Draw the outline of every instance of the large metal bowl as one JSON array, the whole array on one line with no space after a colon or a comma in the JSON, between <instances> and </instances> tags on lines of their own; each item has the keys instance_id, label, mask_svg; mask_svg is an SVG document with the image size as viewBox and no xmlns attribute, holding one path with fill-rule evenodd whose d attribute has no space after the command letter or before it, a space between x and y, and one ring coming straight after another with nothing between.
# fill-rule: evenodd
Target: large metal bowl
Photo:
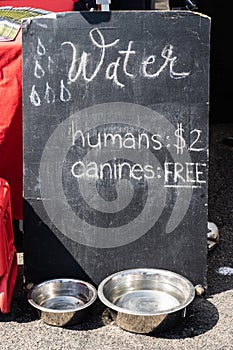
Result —
<instances>
[{"instance_id":1,"label":"large metal bowl","mask_svg":"<svg viewBox=\"0 0 233 350\"><path fill-rule=\"evenodd\" d=\"M97 297L97 291L94 286L84 281L75 279L62 278L60 279L52 279L33 286L28 292L27 297L28 301L37 311L39 316L45 323L56 326L64 326L73 325L82 321L84 317L86 317L88 313L89 307L93 304Z\"/></svg>"},{"instance_id":2,"label":"large metal bowl","mask_svg":"<svg viewBox=\"0 0 233 350\"><path fill-rule=\"evenodd\" d=\"M143 334L161 332L171 329L185 316L186 308L193 300L195 296L195 289L192 283L181 275L167 270L143 268L138 269L131 269L119 272L105 278L100 284L98 288L98 294L99 298L109 309L113 318L118 326L130 332L143 333Z\"/></svg>"}]
</instances>

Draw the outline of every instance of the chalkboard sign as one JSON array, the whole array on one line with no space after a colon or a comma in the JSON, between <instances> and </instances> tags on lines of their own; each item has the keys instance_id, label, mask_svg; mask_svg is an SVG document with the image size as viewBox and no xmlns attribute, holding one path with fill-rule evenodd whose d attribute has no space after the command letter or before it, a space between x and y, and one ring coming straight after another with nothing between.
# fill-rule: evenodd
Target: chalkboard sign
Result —
<instances>
[{"instance_id":1,"label":"chalkboard sign","mask_svg":"<svg viewBox=\"0 0 233 350\"><path fill-rule=\"evenodd\" d=\"M177 272L188 278L195 284L206 285L207 258L208 126L209 50L210 21L208 17L186 11L124 11L120 12L103 12L63 13L23 21L23 99L24 199L25 275L28 281L36 282L49 278L71 276L91 281L96 285L109 274L128 268L143 267L162 268Z\"/></svg>"}]
</instances>

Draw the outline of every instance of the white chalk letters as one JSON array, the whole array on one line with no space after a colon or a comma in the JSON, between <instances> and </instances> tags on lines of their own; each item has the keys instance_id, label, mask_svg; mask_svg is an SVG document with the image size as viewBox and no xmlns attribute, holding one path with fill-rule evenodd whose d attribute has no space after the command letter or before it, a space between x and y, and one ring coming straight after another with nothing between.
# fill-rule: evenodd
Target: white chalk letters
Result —
<instances>
[{"instance_id":1,"label":"white chalk letters","mask_svg":"<svg viewBox=\"0 0 233 350\"><path fill-rule=\"evenodd\" d=\"M140 77L149 81L156 81L162 74L166 74L169 79L184 79L190 75L190 71L180 71L176 68L178 61L175 51L176 51L172 44L166 44L160 48L156 47L153 53L140 52L135 41L131 40L125 44L122 39L116 38L110 41L108 39L99 28L90 29L89 36L89 47L88 52L81 49L78 43L75 44L71 41L65 41L61 43L59 48L61 56L67 57L67 67L64 71L63 63L56 63L46 47L42 39L38 37L34 66L34 77L39 81L43 80L44 84L32 84L31 93L29 97L32 104L37 107L44 103L52 104L58 101L68 103L72 98L72 89L75 89L80 81L89 84L101 75L116 88L122 89L134 79ZM53 81L52 83L60 86L53 86L49 81L49 77L62 71L63 79Z\"/></svg>"}]
</instances>

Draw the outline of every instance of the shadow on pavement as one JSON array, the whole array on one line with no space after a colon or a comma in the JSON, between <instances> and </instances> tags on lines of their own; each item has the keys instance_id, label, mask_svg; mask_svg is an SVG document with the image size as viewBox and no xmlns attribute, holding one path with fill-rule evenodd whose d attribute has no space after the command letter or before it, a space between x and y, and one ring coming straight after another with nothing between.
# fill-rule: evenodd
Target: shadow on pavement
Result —
<instances>
[{"instance_id":1,"label":"shadow on pavement","mask_svg":"<svg viewBox=\"0 0 233 350\"><path fill-rule=\"evenodd\" d=\"M233 289L233 280L232 276L233 268L233 186L233 146L231 146L224 144L224 138L233 136L233 124L215 124L210 127L210 150L209 173L209 220L215 223L219 230L219 243L213 250L208 253L208 276L207 280L208 284L208 294L214 294ZM220 268L225 268L225 273L221 274L219 271Z\"/></svg>"},{"instance_id":2,"label":"shadow on pavement","mask_svg":"<svg viewBox=\"0 0 233 350\"><path fill-rule=\"evenodd\" d=\"M179 325L171 330L163 333L159 334L159 338L170 339L180 339L191 338L196 336L207 332L213 328L217 324L219 317L219 313L215 306L209 301L202 297L196 297L191 305L187 309L187 315Z\"/></svg>"}]
</instances>

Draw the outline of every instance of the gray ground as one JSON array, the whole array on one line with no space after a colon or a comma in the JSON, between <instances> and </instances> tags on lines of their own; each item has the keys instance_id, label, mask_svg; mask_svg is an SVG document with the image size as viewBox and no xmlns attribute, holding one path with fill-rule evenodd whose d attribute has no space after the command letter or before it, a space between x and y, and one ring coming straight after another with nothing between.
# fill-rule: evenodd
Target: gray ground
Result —
<instances>
[{"instance_id":1,"label":"gray ground","mask_svg":"<svg viewBox=\"0 0 233 350\"><path fill-rule=\"evenodd\" d=\"M189 307L186 318L176 328L159 336L139 335L130 333L119 328L113 323L102 317L103 307L98 301L87 322L66 329L47 325L37 318L35 311L28 303L22 288L23 256L19 253L19 272L10 314L0 314L0 349L17 349L64 350L83 349L112 350L135 349L139 350L180 349L209 349L213 350L228 349L233 349L233 275L220 274L218 270L223 267L233 268L233 153L233 147L224 145L221 141L227 136L233 136L233 124L215 124L210 127L210 165L209 188L209 220L215 223L219 229L220 235L220 242L213 250L208 253L208 289L205 296L197 297Z\"/></svg>"}]
</instances>

